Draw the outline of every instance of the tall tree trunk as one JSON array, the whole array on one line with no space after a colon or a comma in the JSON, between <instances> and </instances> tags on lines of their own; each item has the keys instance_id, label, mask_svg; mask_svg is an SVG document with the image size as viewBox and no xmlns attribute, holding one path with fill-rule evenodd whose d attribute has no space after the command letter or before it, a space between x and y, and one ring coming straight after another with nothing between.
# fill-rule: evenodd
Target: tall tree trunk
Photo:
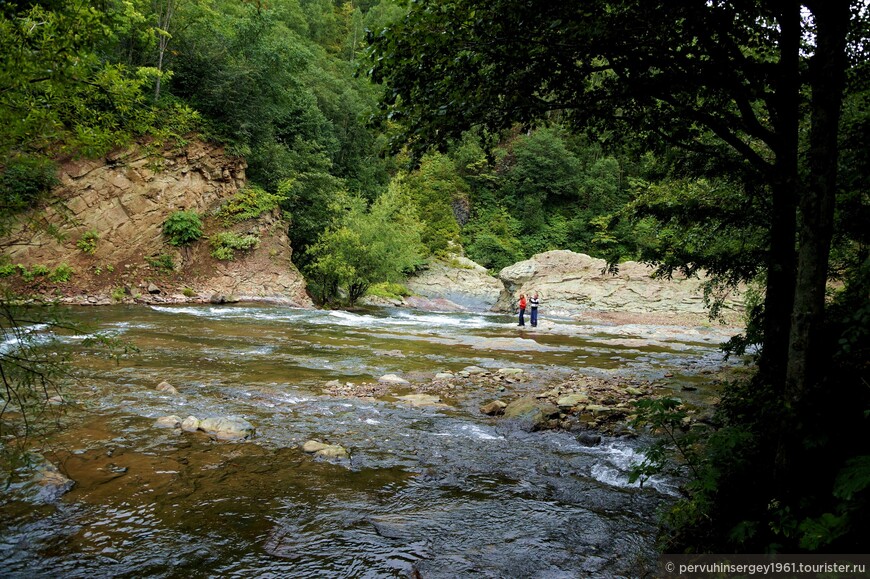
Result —
<instances>
[{"instance_id":1,"label":"tall tree trunk","mask_svg":"<svg viewBox=\"0 0 870 579\"><path fill-rule=\"evenodd\" d=\"M816 22L816 50L810 64L811 118L807 184L801 195L799 229L798 272L793 317L789 345L789 359L786 378L787 398L793 405L799 405L809 391L821 378L822 347L820 341L824 320L824 303L836 198L838 151L837 137L841 112L847 62L845 49L850 17L849 2L842 0L825 0L809 4Z\"/></svg>"},{"instance_id":2,"label":"tall tree trunk","mask_svg":"<svg viewBox=\"0 0 870 579\"><path fill-rule=\"evenodd\" d=\"M800 6L787 0L780 3L779 23L781 29L779 70L776 81L776 104L773 121L775 133L778 137L775 148L774 178L772 184L772 219L770 225L770 246L768 256L764 322L763 331L764 346L759 366L763 380L781 393L784 387L788 357L788 341L795 288L796 262L795 248L798 183L798 160L800 81L799 68L801 23Z\"/></svg>"}]
</instances>

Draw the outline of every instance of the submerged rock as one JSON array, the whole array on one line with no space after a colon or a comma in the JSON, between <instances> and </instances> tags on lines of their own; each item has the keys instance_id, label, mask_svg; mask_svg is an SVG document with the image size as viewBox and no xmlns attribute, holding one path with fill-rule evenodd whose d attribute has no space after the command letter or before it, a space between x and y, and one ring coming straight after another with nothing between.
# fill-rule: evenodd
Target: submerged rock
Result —
<instances>
[{"instance_id":1,"label":"submerged rock","mask_svg":"<svg viewBox=\"0 0 870 579\"><path fill-rule=\"evenodd\" d=\"M165 392L171 394L177 394L178 392L176 388L166 381L163 381L157 385L156 390L158 391Z\"/></svg>"},{"instance_id":2,"label":"submerged rock","mask_svg":"<svg viewBox=\"0 0 870 579\"><path fill-rule=\"evenodd\" d=\"M410 395L398 396L397 399L416 407L425 406L445 407L446 405L442 403L440 396L425 394L408 394Z\"/></svg>"},{"instance_id":3,"label":"submerged rock","mask_svg":"<svg viewBox=\"0 0 870 579\"><path fill-rule=\"evenodd\" d=\"M508 405L504 402L500 400L495 400L491 402L480 407L480 412L486 415L493 416L502 415Z\"/></svg>"},{"instance_id":4,"label":"submerged rock","mask_svg":"<svg viewBox=\"0 0 870 579\"><path fill-rule=\"evenodd\" d=\"M182 420L179 416L171 415L167 416L160 417L156 420L153 426L157 428L177 428L181 427Z\"/></svg>"},{"instance_id":5,"label":"submerged rock","mask_svg":"<svg viewBox=\"0 0 870 579\"><path fill-rule=\"evenodd\" d=\"M181 422L181 430L188 432L194 432L199 430L201 421L197 418L193 416L189 416Z\"/></svg>"},{"instance_id":6,"label":"submerged rock","mask_svg":"<svg viewBox=\"0 0 870 579\"><path fill-rule=\"evenodd\" d=\"M595 446L601 443L602 437L596 434L582 433L579 433L576 438L578 442L582 445L587 446Z\"/></svg>"},{"instance_id":7,"label":"submerged rock","mask_svg":"<svg viewBox=\"0 0 870 579\"><path fill-rule=\"evenodd\" d=\"M33 500L38 503L52 503L56 502L74 486L75 482L62 474L56 466L43 458L40 465L36 471L35 475L33 488L36 490Z\"/></svg>"},{"instance_id":8,"label":"submerged rock","mask_svg":"<svg viewBox=\"0 0 870 579\"><path fill-rule=\"evenodd\" d=\"M199 429L220 440L235 440L248 438L254 435L254 427L247 421L238 417L215 417L202 420L199 425Z\"/></svg>"},{"instance_id":9,"label":"submerged rock","mask_svg":"<svg viewBox=\"0 0 870 579\"><path fill-rule=\"evenodd\" d=\"M339 445L334 445L322 443L314 440L310 440L303 443L302 450L306 453L325 458L348 458L349 454L345 448Z\"/></svg>"}]
</instances>

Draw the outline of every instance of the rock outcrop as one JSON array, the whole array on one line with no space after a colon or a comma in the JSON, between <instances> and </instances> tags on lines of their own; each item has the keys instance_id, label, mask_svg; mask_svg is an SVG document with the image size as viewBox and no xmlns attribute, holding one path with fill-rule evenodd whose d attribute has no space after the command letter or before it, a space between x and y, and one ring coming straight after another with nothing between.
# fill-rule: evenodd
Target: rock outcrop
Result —
<instances>
[{"instance_id":1,"label":"rock outcrop","mask_svg":"<svg viewBox=\"0 0 870 579\"><path fill-rule=\"evenodd\" d=\"M52 285L44 281L38 291L56 296L69 303L110 303L117 301L165 302L170 301L207 301L211 295L222 294L242 298L264 298L307 307L312 305L305 291L304 281L292 262L286 227L278 209L232 227L238 233L255 233L261 240L258 248L238 253L232 262L213 259L207 237L181 249L169 245L162 231L164 222L174 211L191 210L204 216L206 236L226 228L212 216L222 204L245 186L245 161L228 155L219 146L193 141L185 146L156 153L141 146L114 152L99 160L69 160L60 164L59 185L52 196L58 200L35 215L10 235L7 253L13 262L27 266L40 265L52 268L65 263L75 270L69 281ZM80 241L88 233L93 244L85 252Z\"/></svg>"},{"instance_id":2,"label":"rock outcrop","mask_svg":"<svg viewBox=\"0 0 870 579\"><path fill-rule=\"evenodd\" d=\"M478 310L486 310L495 305L503 288L503 284L488 273L487 269L467 258L453 255L448 261L433 261L427 269L409 279L407 285L411 291L426 298L440 298L467 309Z\"/></svg>"},{"instance_id":3,"label":"rock outcrop","mask_svg":"<svg viewBox=\"0 0 870 579\"><path fill-rule=\"evenodd\" d=\"M589 310L637 312L637 313L704 314L705 309L701 284L702 280L675 276L669 280L652 277L653 268L637 262L620 263L618 275L612 275L605 272L606 261L565 250L558 250L535 255L530 259L502 269L498 276L505 286L494 309L498 311L513 311L519 294L538 291L541 296L543 314L560 316L569 316ZM743 310L739 296L733 296L725 301L725 307L733 311Z\"/></svg>"}]
</instances>

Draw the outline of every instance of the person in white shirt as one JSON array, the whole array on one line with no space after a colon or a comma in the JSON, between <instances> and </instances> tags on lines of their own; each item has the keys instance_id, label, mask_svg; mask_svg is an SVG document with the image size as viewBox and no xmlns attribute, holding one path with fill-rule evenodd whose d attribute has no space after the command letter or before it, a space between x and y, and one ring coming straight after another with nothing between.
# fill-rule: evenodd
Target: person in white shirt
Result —
<instances>
[{"instance_id":1,"label":"person in white shirt","mask_svg":"<svg viewBox=\"0 0 870 579\"><path fill-rule=\"evenodd\" d=\"M540 302L539 296L538 292L534 292L532 296L528 300L530 308L530 319L532 327L536 327L538 319L538 310Z\"/></svg>"}]
</instances>

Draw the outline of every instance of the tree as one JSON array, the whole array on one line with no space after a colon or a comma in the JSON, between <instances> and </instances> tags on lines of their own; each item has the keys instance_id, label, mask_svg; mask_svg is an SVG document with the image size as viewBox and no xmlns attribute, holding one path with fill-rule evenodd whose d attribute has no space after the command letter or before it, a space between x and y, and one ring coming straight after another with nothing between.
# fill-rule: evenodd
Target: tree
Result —
<instances>
[{"instance_id":1,"label":"tree","mask_svg":"<svg viewBox=\"0 0 870 579\"><path fill-rule=\"evenodd\" d=\"M311 260L305 271L317 283L322 301L329 301L336 297L338 288L344 288L351 308L373 283L398 281L422 261L423 247L420 238L421 226L410 202L398 188L392 186L367 209L365 200L357 197L348 199L341 207L344 211L335 224L323 232L310 251Z\"/></svg>"}]
</instances>

